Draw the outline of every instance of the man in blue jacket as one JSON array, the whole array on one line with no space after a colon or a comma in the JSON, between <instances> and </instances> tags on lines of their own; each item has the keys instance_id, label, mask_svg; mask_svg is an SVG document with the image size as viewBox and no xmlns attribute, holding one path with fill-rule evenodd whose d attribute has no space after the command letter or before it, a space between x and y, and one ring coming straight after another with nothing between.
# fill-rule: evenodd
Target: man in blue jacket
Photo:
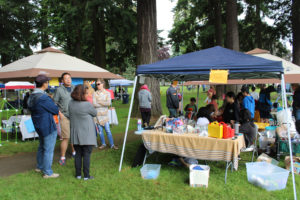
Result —
<instances>
[{"instance_id":1,"label":"man in blue jacket","mask_svg":"<svg viewBox=\"0 0 300 200\"><path fill-rule=\"evenodd\" d=\"M38 148L37 157L37 165L36 172L43 172L45 178L56 178L60 175L53 172L51 168L53 160L54 149L56 142L57 136L57 132L56 125L53 118L53 115L58 115L59 111L58 107L53 101L44 91L48 88L49 80L50 80L47 76L43 75L38 75L35 80L36 88L30 96L28 100L28 107L31 112L31 116L35 129L39 136L39 141L40 143Z\"/></svg>"},{"instance_id":2,"label":"man in blue jacket","mask_svg":"<svg viewBox=\"0 0 300 200\"><path fill-rule=\"evenodd\" d=\"M253 97L249 94L249 88L247 87L243 87L241 90L242 93L244 97L243 100L243 106L244 108L249 110L251 114L251 118L254 119L255 107L255 101Z\"/></svg>"}]
</instances>

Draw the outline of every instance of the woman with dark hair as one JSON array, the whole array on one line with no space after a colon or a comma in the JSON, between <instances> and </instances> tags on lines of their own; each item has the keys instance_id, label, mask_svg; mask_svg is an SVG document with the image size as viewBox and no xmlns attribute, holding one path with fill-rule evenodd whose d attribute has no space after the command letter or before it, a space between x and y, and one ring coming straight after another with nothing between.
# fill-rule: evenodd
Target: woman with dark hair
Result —
<instances>
[{"instance_id":1,"label":"woman with dark hair","mask_svg":"<svg viewBox=\"0 0 300 200\"><path fill-rule=\"evenodd\" d=\"M88 88L81 84L76 86L74 90L71 94L72 99L69 104L70 129L71 144L72 143L76 151L75 160L75 175L77 179L81 179L81 173L82 163L83 161L83 166L84 180L92 179L95 177L90 176L89 169L90 171L90 157L92 152L93 146L97 145L96 133L95 126L93 118L97 116L97 112L92 104L87 101Z\"/></svg>"},{"instance_id":2,"label":"woman with dark hair","mask_svg":"<svg viewBox=\"0 0 300 200\"><path fill-rule=\"evenodd\" d=\"M212 116L212 115L215 111L214 105L212 104L208 104L207 106L199 108L197 115L197 119L202 118L208 118L206 119L210 122L214 121L213 117Z\"/></svg>"},{"instance_id":3,"label":"woman with dark hair","mask_svg":"<svg viewBox=\"0 0 300 200\"><path fill-rule=\"evenodd\" d=\"M240 113L240 124L241 124L239 128L239 132L244 134L245 144L246 142L246 147L248 147L252 145L255 139L255 137L256 131L255 126L252 120L250 119L252 119L250 111L247 109L243 108Z\"/></svg>"}]
</instances>

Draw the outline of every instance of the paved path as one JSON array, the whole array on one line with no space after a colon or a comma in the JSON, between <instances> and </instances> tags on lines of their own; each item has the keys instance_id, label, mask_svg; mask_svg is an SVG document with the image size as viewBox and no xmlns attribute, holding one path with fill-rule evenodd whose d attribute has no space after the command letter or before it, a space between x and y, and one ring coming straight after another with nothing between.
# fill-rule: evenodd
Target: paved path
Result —
<instances>
[{"instance_id":1,"label":"paved path","mask_svg":"<svg viewBox=\"0 0 300 200\"><path fill-rule=\"evenodd\" d=\"M36 152L31 152L33 153L20 153L12 156L0 158L0 177L6 177L14 174L21 173L34 169L35 169L36 163ZM123 143L124 134L114 134L114 141L116 145L121 146ZM142 137L132 134L134 133L129 133L131 134L128 134L127 142L138 140ZM56 163L59 159L59 147L55 149L54 160ZM121 148L117 151L121 152ZM99 151L98 149L94 151Z\"/></svg>"}]
</instances>

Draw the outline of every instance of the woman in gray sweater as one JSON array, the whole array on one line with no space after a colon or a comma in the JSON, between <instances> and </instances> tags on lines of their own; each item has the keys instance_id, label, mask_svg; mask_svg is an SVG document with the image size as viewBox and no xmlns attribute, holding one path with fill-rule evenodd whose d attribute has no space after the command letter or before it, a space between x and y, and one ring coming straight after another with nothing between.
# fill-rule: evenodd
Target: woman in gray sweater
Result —
<instances>
[{"instance_id":1,"label":"woman in gray sweater","mask_svg":"<svg viewBox=\"0 0 300 200\"><path fill-rule=\"evenodd\" d=\"M86 100L88 88L83 85L77 85L74 90L71 94L72 99L69 105L70 129L70 134L71 142L74 146L76 152L75 159L75 171L77 179L81 179L81 174L82 162L83 160L83 166L84 180L93 179L89 172L90 166L90 158L92 151L93 147L97 145L96 133L95 126L93 118L97 116L97 112L90 102Z\"/></svg>"},{"instance_id":2,"label":"woman in gray sweater","mask_svg":"<svg viewBox=\"0 0 300 200\"><path fill-rule=\"evenodd\" d=\"M147 126L149 126L150 122L151 114L151 108L152 96L150 90L149 90L147 85L142 85L138 94L139 100L139 106L141 113L143 124L143 128Z\"/></svg>"}]
</instances>

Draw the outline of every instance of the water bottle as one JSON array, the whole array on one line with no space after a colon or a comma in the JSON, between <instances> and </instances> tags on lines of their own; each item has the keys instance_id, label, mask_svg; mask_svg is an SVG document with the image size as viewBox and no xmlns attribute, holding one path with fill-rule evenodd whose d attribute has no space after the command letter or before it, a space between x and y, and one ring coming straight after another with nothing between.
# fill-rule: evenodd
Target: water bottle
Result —
<instances>
[{"instance_id":1,"label":"water bottle","mask_svg":"<svg viewBox=\"0 0 300 200\"><path fill-rule=\"evenodd\" d=\"M238 135L239 133L239 123L235 123L234 126L235 131L235 135Z\"/></svg>"},{"instance_id":2,"label":"water bottle","mask_svg":"<svg viewBox=\"0 0 300 200\"><path fill-rule=\"evenodd\" d=\"M142 124L141 119L138 119L137 124L137 130L140 131L142 130Z\"/></svg>"}]
</instances>

